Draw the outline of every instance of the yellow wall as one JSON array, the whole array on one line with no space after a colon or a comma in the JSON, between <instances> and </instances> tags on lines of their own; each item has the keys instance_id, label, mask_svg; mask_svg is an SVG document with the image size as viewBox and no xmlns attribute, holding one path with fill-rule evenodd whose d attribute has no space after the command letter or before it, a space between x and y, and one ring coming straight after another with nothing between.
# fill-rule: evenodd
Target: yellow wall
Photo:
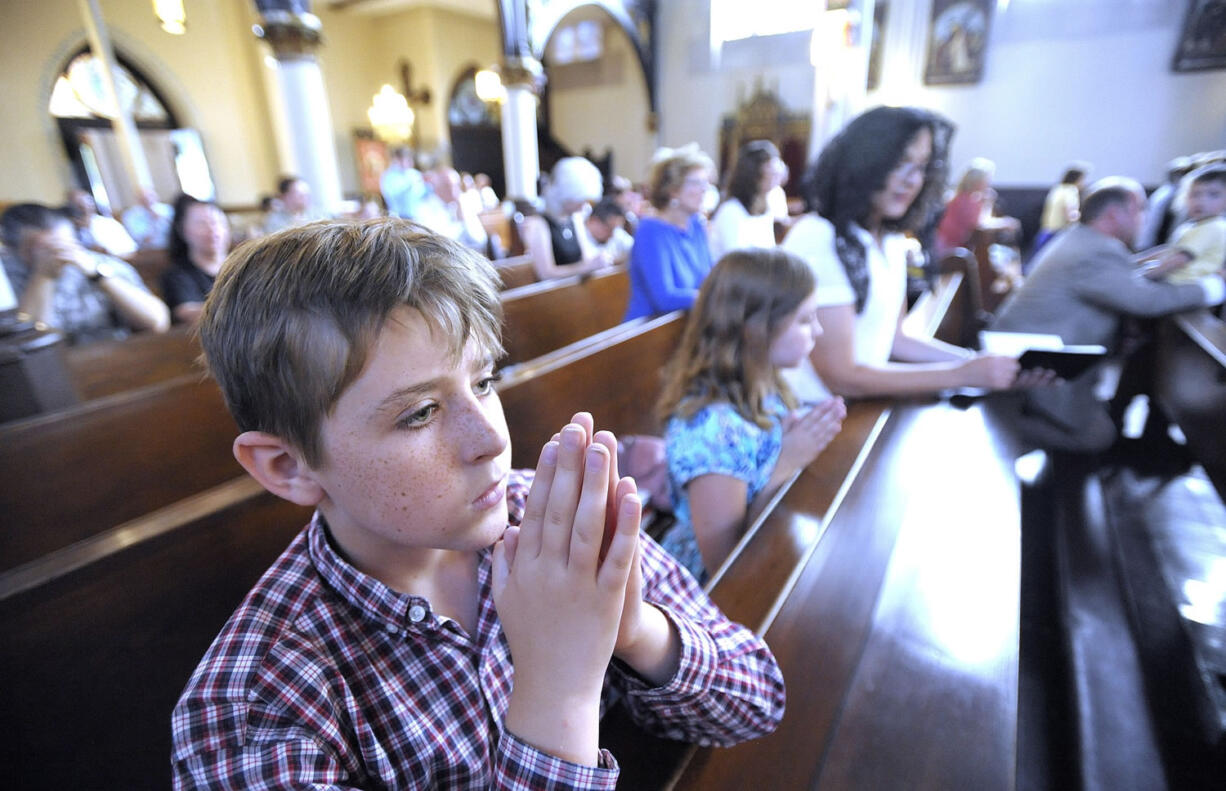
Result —
<instances>
[{"instance_id":1,"label":"yellow wall","mask_svg":"<svg viewBox=\"0 0 1226 791\"><path fill-rule=\"evenodd\" d=\"M486 66L495 64L500 59L501 43L496 18L484 19L431 8L415 8L402 13L380 17L374 36L373 50L379 53L380 82L389 82L400 90L399 59L406 58L412 66L413 89L428 87L432 95L430 104L417 108L419 146L423 152L435 153L440 149L445 153L449 146L446 110L453 84L469 65Z\"/></svg>"},{"instance_id":2,"label":"yellow wall","mask_svg":"<svg viewBox=\"0 0 1226 791\"><path fill-rule=\"evenodd\" d=\"M551 78L549 90L552 131L558 141L578 155L589 147L595 156L602 156L608 148L612 149L614 175L622 175L636 182L644 180L655 145L655 135L648 130L649 103L645 76L632 43L618 24L602 9L586 7L566 16L560 24L569 25L581 19L595 19L604 25L604 51L601 59L592 65L601 73L600 84L566 87L558 72L566 67L546 67L546 75Z\"/></svg>"},{"instance_id":3,"label":"yellow wall","mask_svg":"<svg viewBox=\"0 0 1226 791\"><path fill-rule=\"evenodd\" d=\"M252 203L276 175L274 148L258 74L259 52L251 30L253 15L250 3L240 0L189 4L189 29L185 36L170 36L159 29L147 0L102 0L101 7L116 49L141 69L161 89L182 123L199 130L222 203ZM0 27L0 90L5 102L4 144L0 146L0 200L34 200L58 202L69 185L70 173L54 122L46 110L51 88L68 56L87 40L79 4L73 0L3 0L3 23Z\"/></svg>"}]
</instances>

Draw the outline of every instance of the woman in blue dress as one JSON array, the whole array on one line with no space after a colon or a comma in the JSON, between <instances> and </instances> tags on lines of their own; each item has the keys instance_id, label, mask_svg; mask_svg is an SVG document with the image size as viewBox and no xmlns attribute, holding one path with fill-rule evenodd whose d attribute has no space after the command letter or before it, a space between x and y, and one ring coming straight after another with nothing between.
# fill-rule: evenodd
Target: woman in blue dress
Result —
<instances>
[{"instance_id":1,"label":"woman in blue dress","mask_svg":"<svg viewBox=\"0 0 1226 791\"><path fill-rule=\"evenodd\" d=\"M629 260L630 294L624 321L691 308L700 286L712 266L703 211L714 168L709 157L692 144L676 149L662 149L656 153L650 170L648 197L656 212L655 216L640 218Z\"/></svg>"},{"instance_id":2,"label":"woman in blue dress","mask_svg":"<svg viewBox=\"0 0 1226 791\"><path fill-rule=\"evenodd\" d=\"M657 412L667 424L665 439L677 521L663 539L662 544L702 582L723 563L762 507L786 480L812 462L840 429L846 411L842 399L835 397L816 404L798 405L778 372L797 365L808 356L821 329L816 317L815 279L809 267L798 257L776 249L734 251L723 258L703 282L676 355L671 362Z\"/></svg>"}]
</instances>

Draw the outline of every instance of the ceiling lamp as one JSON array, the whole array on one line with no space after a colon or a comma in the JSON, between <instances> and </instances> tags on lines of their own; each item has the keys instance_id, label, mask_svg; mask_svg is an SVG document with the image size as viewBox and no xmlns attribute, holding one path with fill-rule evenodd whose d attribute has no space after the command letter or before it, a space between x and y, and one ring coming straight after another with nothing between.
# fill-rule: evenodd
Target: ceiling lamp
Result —
<instances>
[{"instance_id":1,"label":"ceiling lamp","mask_svg":"<svg viewBox=\"0 0 1226 791\"><path fill-rule=\"evenodd\" d=\"M405 97L394 89L391 85L385 84L373 98L371 107L366 112L377 138L389 143L403 143L410 139L415 116Z\"/></svg>"},{"instance_id":2,"label":"ceiling lamp","mask_svg":"<svg viewBox=\"0 0 1226 791\"><path fill-rule=\"evenodd\" d=\"M153 10L163 30L174 35L183 35L186 31L186 14L182 0L153 0Z\"/></svg>"}]
</instances>

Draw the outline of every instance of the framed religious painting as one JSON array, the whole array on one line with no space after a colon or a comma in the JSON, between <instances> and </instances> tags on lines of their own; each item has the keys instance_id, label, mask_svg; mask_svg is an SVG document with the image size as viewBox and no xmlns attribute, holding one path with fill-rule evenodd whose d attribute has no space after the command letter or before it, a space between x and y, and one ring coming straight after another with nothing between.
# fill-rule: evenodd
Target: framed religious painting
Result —
<instances>
[{"instance_id":1,"label":"framed religious painting","mask_svg":"<svg viewBox=\"0 0 1226 791\"><path fill-rule=\"evenodd\" d=\"M928 46L924 78L925 84L975 84L982 79L994 0L933 0L928 37Z\"/></svg>"},{"instance_id":2,"label":"framed religious painting","mask_svg":"<svg viewBox=\"0 0 1226 791\"><path fill-rule=\"evenodd\" d=\"M1226 0L1187 0L1188 8L1173 60L1173 70L1180 72L1226 68Z\"/></svg>"}]
</instances>

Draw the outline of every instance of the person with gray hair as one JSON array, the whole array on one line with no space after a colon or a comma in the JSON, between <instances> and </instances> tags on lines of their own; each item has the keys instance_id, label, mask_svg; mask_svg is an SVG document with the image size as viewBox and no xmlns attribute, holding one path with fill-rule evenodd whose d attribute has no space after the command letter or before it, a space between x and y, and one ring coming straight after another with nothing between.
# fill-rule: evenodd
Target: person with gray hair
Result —
<instances>
[{"instance_id":1,"label":"person with gray hair","mask_svg":"<svg viewBox=\"0 0 1226 791\"><path fill-rule=\"evenodd\" d=\"M1138 277L1130 250L1142 222L1146 195L1136 180L1111 176L1093 184L1082 203L1079 221L1044 247L1025 282L999 313L992 330L1008 332L1055 334L1067 345L1097 345L1113 350L1124 317L1156 317L1221 302L1226 293L1226 283L1220 275L1205 276L1195 283L1175 284ZM1089 453L1102 452L1114 443L1118 433L1106 405L1095 396L1101 368L1095 367L1075 379L1042 388L994 396L988 403L1025 442L1044 449Z\"/></svg>"},{"instance_id":2,"label":"person with gray hair","mask_svg":"<svg viewBox=\"0 0 1226 791\"><path fill-rule=\"evenodd\" d=\"M597 167L583 157L567 157L557 161L544 192L545 207L541 214L525 217L520 230L527 253L531 256L538 279L544 280L585 273L613 264L610 256L593 250L585 257L578 230L585 217L589 203L599 200L603 193L603 179Z\"/></svg>"}]
</instances>

